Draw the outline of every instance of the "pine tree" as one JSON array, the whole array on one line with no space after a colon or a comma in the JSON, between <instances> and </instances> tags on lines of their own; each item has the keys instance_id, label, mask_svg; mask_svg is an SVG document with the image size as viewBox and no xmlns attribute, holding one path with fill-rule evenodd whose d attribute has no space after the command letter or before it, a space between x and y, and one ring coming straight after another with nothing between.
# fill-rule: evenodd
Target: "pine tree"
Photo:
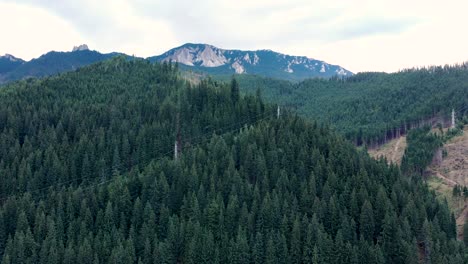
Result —
<instances>
[{"instance_id":1,"label":"pine tree","mask_svg":"<svg viewBox=\"0 0 468 264\"><path fill-rule=\"evenodd\" d=\"M265 262L264 251L264 246L263 237L262 233L257 232L255 237L255 241L254 246L252 250L252 259L254 263L263 263Z\"/></svg>"},{"instance_id":2,"label":"pine tree","mask_svg":"<svg viewBox=\"0 0 468 264\"><path fill-rule=\"evenodd\" d=\"M349 261L349 253L351 253L347 251L347 246L344 241L342 235L341 230L339 230L335 238L334 251L334 263L348 263Z\"/></svg>"},{"instance_id":3,"label":"pine tree","mask_svg":"<svg viewBox=\"0 0 468 264\"><path fill-rule=\"evenodd\" d=\"M369 201L366 200L363 205L361 211L359 226L359 230L361 235L367 240L372 240L373 238L375 224L374 223L374 218L373 213L372 206Z\"/></svg>"},{"instance_id":4,"label":"pine tree","mask_svg":"<svg viewBox=\"0 0 468 264\"><path fill-rule=\"evenodd\" d=\"M234 78L232 78L230 87L231 89L231 99L233 103L237 103L239 100L240 93L239 90L239 85L236 79Z\"/></svg>"},{"instance_id":5,"label":"pine tree","mask_svg":"<svg viewBox=\"0 0 468 264\"><path fill-rule=\"evenodd\" d=\"M302 263L312 263L314 242L315 242L313 232L313 228L311 223L308 223L303 244L303 251L302 249L303 254L302 259Z\"/></svg>"},{"instance_id":6,"label":"pine tree","mask_svg":"<svg viewBox=\"0 0 468 264\"><path fill-rule=\"evenodd\" d=\"M275 252L276 249L275 248L274 242L271 236L272 235L270 235L267 242L265 256L265 263L270 264L274 264L278 263L277 260Z\"/></svg>"},{"instance_id":7,"label":"pine tree","mask_svg":"<svg viewBox=\"0 0 468 264\"><path fill-rule=\"evenodd\" d=\"M293 223L293 225L291 233L290 250L289 249L290 257L290 263L301 263L302 256L302 252L301 243L302 245L301 236L301 226L298 217L296 217Z\"/></svg>"}]
</instances>

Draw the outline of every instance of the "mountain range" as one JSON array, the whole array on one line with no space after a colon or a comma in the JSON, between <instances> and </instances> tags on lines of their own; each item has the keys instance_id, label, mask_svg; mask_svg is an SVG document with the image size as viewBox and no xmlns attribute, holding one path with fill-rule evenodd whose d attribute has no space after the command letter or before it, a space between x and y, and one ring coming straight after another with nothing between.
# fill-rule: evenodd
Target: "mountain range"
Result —
<instances>
[{"instance_id":1,"label":"mountain range","mask_svg":"<svg viewBox=\"0 0 468 264\"><path fill-rule=\"evenodd\" d=\"M206 44L194 44L188 43L157 56L153 56L146 58L152 62L178 62L182 70L193 71L204 74L217 75L248 74L253 74L262 76L296 81L316 77L327 78L335 76L349 76L354 74L340 66L329 64L325 62L303 56L292 56L268 50L245 51L239 50L225 50ZM121 55L131 57L122 53L101 53L90 49L84 44L75 47L69 52L62 52L52 51L32 60L26 61L9 54L0 57L0 84L30 77L42 77L74 70L80 67Z\"/></svg>"},{"instance_id":2,"label":"mountain range","mask_svg":"<svg viewBox=\"0 0 468 264\"><path fill-rule=\"evenodd\" d=\"M7 54L4 56L0 56L0 84L12 81L33 77L39 78L77 69L77 68L108 59L112 57L120 55L122 53L111 53L105 54L95 51L90 50L85 46L80 48L75 47L73 51L69 52L63 52L51 51L37 58L27 61L17 58L12 55Z\"/></svg>"},{"instance_id":3,"label":"mountain range","mask_svg":"<svg viewBox=\"0 0 468 264\"><path fill-rule=\"evenodd\" d=\"M353 73L337 65L332 65L322 61L309 58L302 56L293 56L279 53L269 50L246 51L238 50L227 50L218 48L211 45L203 44L189 44L191 43L172 49L161 55L148 58L151 61L174 61L186 66L185 68L216 75L219 74L253 74L283 79L299 80L316 77L349 76Z\"/></svg>"}]
</instances>

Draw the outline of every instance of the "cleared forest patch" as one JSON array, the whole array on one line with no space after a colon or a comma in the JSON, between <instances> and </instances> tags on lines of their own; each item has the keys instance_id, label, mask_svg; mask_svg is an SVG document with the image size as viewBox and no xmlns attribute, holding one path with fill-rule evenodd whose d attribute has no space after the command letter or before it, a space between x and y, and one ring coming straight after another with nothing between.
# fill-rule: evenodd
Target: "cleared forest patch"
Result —
<instances>
[{"instance_id":1,"label":"cleared forest patch","mask_svg":"<svg viewBox=\"0 0 468 264\"><path fill-rule=\"evenodd\" d=\"M448 203L455 215L457 222L457 233L460 240L463 236L463 225L467 216L468 210L468 200L464 199L463 195L458 197L453 197L453 187L457 184L461 186L468 186L468 126L465 126L463 134L455 137L445 144L443 148L446 154L440 165L433 165L428 168L428 172L429 176L428 181L429 186L439 194L441 199L447 199Z\"/></svg>"},{"instance_id":2,"label":"cleared forest patch","mask_svg":"<svg viewBox=\"0 0 468 264\"><path fill-rule=\"evenodd\" d=\"M406 136L402 136L392 140L385 144L378 147L377 148L368 150L368 152L370 156L376 158L385 157L389 163L392 163L400 165L407 144L406 141Z\"/></svg>"},{"instance_id":3,"label":"cleared forest patch","mask_svg":"<svg viewBox=\"0 0 468 264\"><path fill-rule=\"evenodd\" d=\"M462 186L468 186L468 182L466 178L468 175L468 126L465 126L463 134L452 139L444 145L444 149L447 154L444 158L440 166L431 167L431 169L441 174L447 178L453 181Z\"/></svg>"},{"instance_id":4,"label":"cleared forest patch","mask_svg":"<svg viewBox=\"0 0 468 264\"><path fill-rule=\"evenodd\" d=\"M427 171L427 183L432 190L435 190L441 200L446 199L456 218L457 222L457 233L460 240L463 235L463 225L468 213L468 198L466 201L463 196L457 197L453 197L453 189L457 184L461 186L468 186L468 126L465 126L463 134L453 138L446 143L443 148L446 154L440 165L431 165ZM374 149L368 150L369 155L377 159L382 156L386 158L388 162L400 165L405 150L407 145L406 136L402 136L392 140L385 144ZM439 133L439 129L433 129L432 133ZM445 134L448 129L444 129Z\"/></svg>"}]
</instances>

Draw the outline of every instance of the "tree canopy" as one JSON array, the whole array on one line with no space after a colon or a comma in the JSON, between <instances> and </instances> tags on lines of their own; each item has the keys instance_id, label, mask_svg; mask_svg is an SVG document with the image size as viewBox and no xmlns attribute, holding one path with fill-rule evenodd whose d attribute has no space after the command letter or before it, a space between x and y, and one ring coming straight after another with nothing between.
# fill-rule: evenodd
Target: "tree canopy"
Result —
<instances>
[{"instance_id":1,"label":"tree canopy","mask_svg":"<svg viewBox=\"0 0 468 264\"><path fill-rule=\"evenodd\" d=\"M406 133L412 128L438 122L444 123L450 120L451 110L456 109L458 118L468 114L468 73L467 64L450 66L410 69L391 74L383 73L359 73L348 78L312 79L295 83L256 76L240 75L238 77L243 91L254 93L258 88L266 99L294 109L303 116L329 124L347 138L359 145L364 144L371 146L383 143L392 138Z\"/></svg>"},{"instance_id":2,"label":"tree canopy","mask_svg":"<svg viewBox=\"0 0 468 264\"><path fill-rule=\"evenodd\" d=\"M0 91L0 252L2 263L416 263L422 256L434 263L462 263L466 261L464 243L456 241L455 221L446 204L437 200L419 178L402 175L397 167L372 159L327 126L306 120L286 111L277 119L275 106L265 103L257 96L239 96L242 86L235 81L227 84L207 80L193 87L180 79L177 69L171 64L151 64L145 60L114 59L50 78L12 83ZM173 147L179 133L182 152L178 159L173 158Z\"/></svg>"}]
</instances>

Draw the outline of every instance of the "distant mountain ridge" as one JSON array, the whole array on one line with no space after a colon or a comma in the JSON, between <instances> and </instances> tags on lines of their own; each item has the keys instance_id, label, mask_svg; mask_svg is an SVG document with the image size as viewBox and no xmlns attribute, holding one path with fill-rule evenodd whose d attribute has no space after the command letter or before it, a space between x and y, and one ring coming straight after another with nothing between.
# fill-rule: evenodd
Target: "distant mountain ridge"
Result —
<instances>
[{"instance_id":1,"label":"distant mountain ridge","mask_svg":"<svg viewBox=\"0 0 468 264\"><path fill-rule=\"evenodd\" d=\"M3 55L5 56L0 56L0 75L4 73L9 72L13 70L22 65L25 61L21 59L17 58L12 55L8 54Z\"/></svg>"},{"instance_id":2,"label":"distant mountain ridge","mask_svg":"<svg viewBox=\"0 0 468 264\"><path fill-rule=\"evenodd\" d=\"M287 55L268 50L247 51L222 49L206 44L194 44L188 43L159 55L146 58L152 62L178 62L183 70L197 71L205 74L216 75L253 74L280 79L293 80L302 80L308 78L320 77L325 78L336 76L349 76L354 74L342 67L302 56L295 56ZM66 52L52 51L29 61L25 61L8 54L0 57L0 84L30 77L43 77L77 69L81 67L120 55L129 56L122 53L113 52L105 54L92 50L85 44L73 47L72 51Z\"/></svg>"},{"instance_id":3,"label":"distant mountain ridge","mask_svg":"<svg viewBox=\"0 0 468 264\"><path fill-rule=\"evenodd\" d=\"M254 74L277 78L295 80L317 77L348 76L354 74L340 66L327 63L319 60L308 58L304 56L294 56L283 54L269 50L244 51L240 50L229 50L221 49L211 45L205 44L195 44L189 43L170 50L158 56L147 58L151 61L171 61L179 63L194 69L212 74Z\"/></svg>"},{"instance_id":4,"label":"distant mountain ridge","mask_svg":"<svg viewBox=\"0 0 468 264\"><path fill-rule=\"evenodd\" d=\"M7 55L0 57L0 83L18 80L30 77L43 77L77 69L77 68L108 59L112 57L120 55L122 53L113 53L103 54L93 50L89 50L85 44L78 47L74 47L74 50L70 52L63 52L51 51L39 57L26 62L26 61L16 58L11 55Z\"/></svg>"}]
</instances>

